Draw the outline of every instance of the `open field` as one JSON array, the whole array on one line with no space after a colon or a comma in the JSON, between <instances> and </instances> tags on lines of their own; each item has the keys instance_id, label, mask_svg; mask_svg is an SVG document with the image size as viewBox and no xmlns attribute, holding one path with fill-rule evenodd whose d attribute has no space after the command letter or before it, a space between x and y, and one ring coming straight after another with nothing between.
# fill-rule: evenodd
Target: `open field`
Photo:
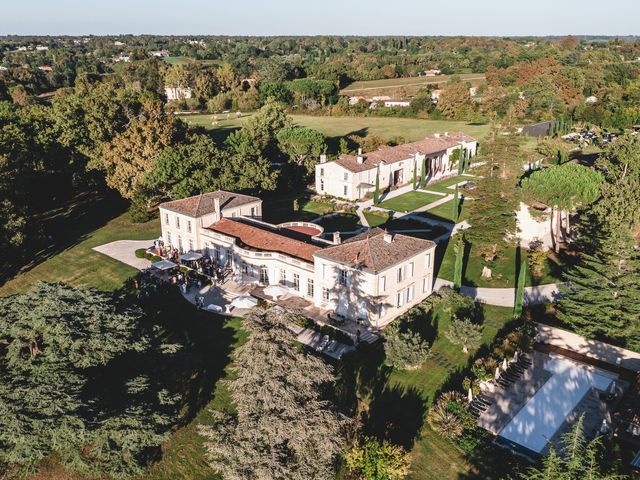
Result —
<instances>
[{"instance_id":1,"label":"open field","mask_svg":"<svg viewBox=\"0 0 640 480\"><path fill-rule=\"evenodd\" d=\"M451 79L452 75L440 75L433 77L413 77L363 81L357 81L351 84L340 91L341 95L361 95L366 96L383 95L396 96L400 89L404 90L408 96L412 96L420 89L430 85L443 84L447 82ZM469 82L475 85L485 80L485 74L481 73L457 74L463 81Z\"/></svg>"},{"instance_id":2,"label":"open field","mask_svg":"<svg viewBox=\"0 0 640 480\"><path fill-rule=\"evenodd\" d=\"M77 235L77 241L65 245L60 252L52 255L28 269L23 270L0 287L0 296L5 296L26 291L39 281L62 282L75 286L93 287L102 290L113 290L119 288L127 278L135 274L137 270L131 267L92 250L92 248L112 241L124 239L133 240L142 240L158 238L160 232L160 226L157 219L143 224L135 224L130 221L128 213L124 213L107 221L104 225L83 235Z\"/></svg>"},{"instance_id":3,"label":"open field","mask_svg":"<svg viewBox=\"0 0 640 480\"><path fill-rule=\"evenodd\" d=\"M482 141L490 129L488 124L476 124L460 121L413 119L390 117L341 117L298 115L291 115L294 124L316 129L328 137L329 146L336 148L339 138L352 134L360 136L376 135L388 140L395 137L401 137L406 141L416 141L434 133L439 133L461 131ZM217 141L222 141L233 131L239 128L246 122L250 115L246 115L240 118L236 118L235 114L230 114L228 120L226 114L217 114L217 125L213 124L214 116L209 114L179 116L181 119L191 125L201 126L210 130Z\"/></svg>"}]
</instances>

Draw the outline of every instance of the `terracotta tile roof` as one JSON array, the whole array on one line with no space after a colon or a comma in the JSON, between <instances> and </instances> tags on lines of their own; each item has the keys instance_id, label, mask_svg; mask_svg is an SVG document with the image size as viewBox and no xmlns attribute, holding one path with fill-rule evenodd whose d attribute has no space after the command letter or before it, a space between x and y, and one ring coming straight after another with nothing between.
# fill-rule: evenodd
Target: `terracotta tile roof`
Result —
<instances>
[{"instance_id":1,"label":"terracotta tile roof","mask_svg":"<svg viewBox=\"0 0 640 480\"><path fill-rule=\"evenodd\" d=\"M178 200L163 203L159 206L165 208L193 217L198 217L215 212L214 201L217 197L220 201L220 207L222 210L261 200L259 198L251 196L220 190L214 192L210 192Z\"/></svg>"},{"instance_id":2,"label":"terracotta tile roof","mask_svg":"<svg viewBox=\"0 0 640 480\"><path fill-rule=\"evenodd\" d=\"M384 239L385 231L378 227L367 232L357 235L341 244L323 249L319 256L324 257L344 263L359 266L375 271L381 271L421 252L435 247L435 243L429 240L398 234L393 234L392 241L388 242Z\"/></svg>"},{"instance_id":3,"label":"terracotta tile roof","mask_svg":"<svg viewBox=\"0 0 640 480\"><path fill-rule=\"evenodd\" d=\"M476 140L460 131L446 135L437 136L430 136L418 141L392 147L386 146L380 147L377 151L364 153L364 163L358 164L356 155L344 155L334 161L348 170L356 173L373 169L383 161L387 164L393 163L412 158L417 153L424 155L430 155L444 151L449 148L460 145L462 141L470 142Z\"/></svg>"},{"instance_id":4,"label":"terracotta tile roof","mask_svg":"<svg viewBox=\"0 0 640 480\"><path fill-rule=\"evenodd\" d=\"M250 224L239 219L223 218L221 220L208 227L209 230L233 237L237 240L239 246L244 248L270 252L276 252L291 256L308 262L313 263L313 254L324 248L315 244L301 241L287 235L286 231L272 230L257 224Z\"/></svg>"}]
</instances>

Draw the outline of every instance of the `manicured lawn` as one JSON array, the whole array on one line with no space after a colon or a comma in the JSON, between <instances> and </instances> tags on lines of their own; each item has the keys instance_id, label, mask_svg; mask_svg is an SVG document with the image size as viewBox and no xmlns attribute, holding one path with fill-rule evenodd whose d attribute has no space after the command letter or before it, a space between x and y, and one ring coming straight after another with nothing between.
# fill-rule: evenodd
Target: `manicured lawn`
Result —
<instances>
[{"instance_id":1,"label":"manicured lawn","mask_svg":"<svg viewBox=\"0 0 640 480\"><path fill-rule=\"evenodd\" d=\"M482 258L480 253L472 245L467 256L466 266L463 266L463 284L472 286L500 288L515 288L516 258L516 247L512 246L502 250L499 257L488 265L492 272L492 279L485 279L481 277L482 269L486 262ZM526 286L538 285L558 282L561 266L548 258L544 274L540 277L533 277L529 269L527 279ZM437 275L441 278L452 281L455 261L454 246L456 242L455 236L453 240L449 241ZM437 254L441 254L440 248Z\"/></svg>"},{"instance_id":2,"label":"manicured lawn","mask_svg":"<svg viewBox=\"0 0 640 480\"><path fill-rule=\"evenodd\" d=\"M282 195L277 197L269 198L264 199L265 208L263 214L263 219L268 222L276 224L289 221L308 221L331 212L335 209L334 205L328 202L314 200L310 200L308 195L297 195L293 196Z\"/></svg>"},{"instance_id":3,"label":"manicured lawn","mask_svg":"<svg viewBox=\"0 0 640 480\"><path fill-rule=\"evenodd\" d=\"M339 117L300 115L291 115L295 124L316 129L331 139L336 139L354 133L361 135L376 135L388 140L399 135L406 141L416 141L434 133L461 131L482 141L489 130L489 124L471 124L459 121L414 119L389 117ZM228 120L226 114L217 115L217 124L213 125L214 117L211 113L202 115L194 115L180 116L181 119L189 124L202 126L210 130L217 141L223 141L227 135L244 124L250 115L246 115L237 119L234 114L230 114ZM330 142L330 145L337 145L337 141Z\"/></svg>"},{"instance_id":4,"label":"manicured lawn","mask_svg":"<svg viewBox=\"0 0 640 480\"><path fill-rule=\"evenodd\" d=\"M448 178L428 185L423 189L449 194L453 194L455 190L454 188L447 188L462 182L473 181L473 177L470 177L466 175L458 175L454 177ZM459 188L462 193L462 187L459 187Z\"/></svg>"},{"instance_id":5,"label":"manicured lawn","mask_svg":"<svg viewBox=\"0 0 640 480\"><path fill-rule=\"evenodd\" d=\"M232 407L229 393L224 383L224 379L229 378L233 375L228 366L223 371L222 378L218 379L214 386L210 401L201 409L189 423L175 432L163 447L162 457L160 461L152 466L141 478L153 480L193 479L198 480L218 479L206 461L203 441L197 430L199 424L206 424L212 421L211 409L229 411ZM225 333L226 343L231 339L232 343L216 346L215 342L210 345L210 352L212 356L219 357L221 352L229 352L244 342L247 334L241 328L241 320L237 318L223 319L209 314L211 322L222 322L222 328L216 327ZM220 365L228 365L228 353L224 353L224 357L217 360Z\"/></svg>"},{"instance_id":6,"label":"manicured lawn","mask_svg":"<svg viewBox=\"0 0 640 480\"><path fill-rule=\"evenodd\" d=\"M453 223L454 214L453 207L453 199L424 212L420 212L419 215L428 218L433 218L439 220L445 220ZM466 203L464 200L456 222L460 222L468 218L468 208Z\"/></svg>"},{"instance_id":7,"label":"manicured lawn","mask_svg":"<svg viewBox=\"0 0 640 480\"><path fill-rule=\"evenodd\" d=\"M160 233L160 225L158 219L142 224L132 223L128 214L124 213L108 221L102 226L85 234L78 234L75 241L63 250L30 268L19 273L13 278L0 287L0 296L5 296L26 291L39 281L58 282L64 282L76 286L94 287L103 290L113 290L120 287L126 279L135 274L137 270L122 263L92 250L93 247L121 239L134 240L156 239ZM82 218L78 221L90 221L91 219Z\"/></svg>"},{"instance_id":8,"label":"manicured lawn","mask_svg":"<svg viewBox=\"0 0 640 480\"><path fill-rule=\"evenodd\" d=\"M371 211L363 210L363 214L367 220L371 228L381 226L387 222L389 218L388 213L379 211Z\"/></svg>"},{"instance_id":9,"label":"manicured lawn","mask_svg":"<svg viewBox=\"0 0 640 480\"><path fill-rule=\"evenodd\" d=\"M409 192L382 202L377 206L399 212L411 212L423 206L444 198L443 196L416 191L409 191Z\"/></svg>"},{"instance_id":10,"label":"manicured lawn","mask_svg":"<svg viewBox=\"0 0 640 480\"><path fill-rule=\"evenodd\" d=\"M432 346L430 358L418 369L409 371L393 369L389 370L380 364L382 352L371 354L361 361L370 368L378 362L377 370L359 370L358 375L362 390L361 400L366 403L367 419L363 428L368 434L383 435L411 450L412 466L409 478L419 480L455 480L463 478L489 478L477 458L471 460L455 445L432 430L427 423L427 411L439 393L452 389L447 384L465 369L477 352L464 354L459 346L454 345L446 339L445 334L449 327L451 318L445 311L439 310L432 317L424 316L425 338L435 336ZM482 309L484 321L483 344L489 346L500 329L512 319L512 309L483 305ZM492 458L486 458L485 462L490 463Z\"/></svg>"},{"instance_id":11,"label":"manicured lawn","mask_svg":"<svg viewBox=\"0 0 640 480\"><path fill-rule=\"evenodd\" d=\"M359 219L357 215L344 213L339 213L329 217L325 217L318 222L316 222L324 228L325 232L346 231L348 232L356 230L362 227Z\"/></svg>"}]
</instances>

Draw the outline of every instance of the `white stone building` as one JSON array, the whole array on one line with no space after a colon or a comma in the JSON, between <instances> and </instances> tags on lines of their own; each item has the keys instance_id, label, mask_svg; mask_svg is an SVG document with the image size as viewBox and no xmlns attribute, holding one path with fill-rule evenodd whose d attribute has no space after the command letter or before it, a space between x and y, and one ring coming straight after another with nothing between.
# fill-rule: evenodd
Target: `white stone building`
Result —
<instances>
[{"instance_id":1,"label":"white stone building","mask_svg":"<svg viewBox=\"0 0 640 480\"><path fill-rule=\"evenodd\" d=\"M478 142L473 138L459 132L455 133L436 134L419 141L391 147L385 146L376 151L354 155L344 155L333 161L323 161L327 158L322 155L320 163L316 165L315 176L315 187L318 194L332 196L354 201L363 199L367 194L372 194L375 189L376 178L379 174L380 191L413 182L413 173L415 168L417 177L421 178L423 165L425 169L425 179L430 182L455 173L458 164L449 159L456 149L465 149L469 156L475 156Z\"/></svg>"},{"instance_id":2,"label":"white stone building","mask_svg":"<svg viewBox=\"0 0 640 480\"><path fill-rule=\"evenodd\" d=\"M187 87L173 86L166 86L165 89L165 94L167 98L167 101L181 100L188 99L192 98L192 92L191 88Z\"/></svg>"},{"instance_id":3,"label":"white stone building","mask_svg":"<svg viewBox=\"0 0 640 480\"><path fill-rule=\"evenodd\" d=\"M347 319L381 328L431 294L434 278L435 242L400 234L391 234L379 229L374 229L342 242L338 233L331 241L321 239L322 227L307 222L291 222L275 225L261 221L262 202L259 198L218 191L184 199L165 203L160 206L162 236L166 245L178 248L181 252L198 251L211 257L214 262L251 278L259 285L284 285L289 292L305 301L317 312L333 311Z\"/></svg>"}]
</instances>

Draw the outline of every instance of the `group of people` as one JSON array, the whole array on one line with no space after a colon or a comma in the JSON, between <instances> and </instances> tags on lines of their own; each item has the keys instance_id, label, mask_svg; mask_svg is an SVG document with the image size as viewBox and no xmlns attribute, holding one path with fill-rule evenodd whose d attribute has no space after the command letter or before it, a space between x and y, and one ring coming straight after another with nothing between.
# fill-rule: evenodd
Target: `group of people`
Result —
<instances>
[{"instance_id":1,"label":"group of people","mask_svg":"<svg viewBox=\"0 0 640 480\"><path fill-rule=\"evenodd\" d=\"M224 268L215 263L210 257L205 255L200 259L189 262L189 266L195 270L201 275L205 275L211 278L214 285L223 283L227 273Z\"/></svg>"}]
</instances>

